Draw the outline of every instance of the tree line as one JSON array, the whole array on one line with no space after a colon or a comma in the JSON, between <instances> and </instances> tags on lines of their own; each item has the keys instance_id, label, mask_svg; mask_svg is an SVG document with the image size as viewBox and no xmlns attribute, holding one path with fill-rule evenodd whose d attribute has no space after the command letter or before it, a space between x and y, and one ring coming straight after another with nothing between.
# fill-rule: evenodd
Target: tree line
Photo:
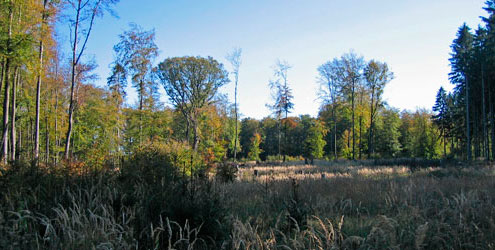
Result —
<instances>
[{"instance_id":1,"label":"tree line","mask_svg":"<svg viewBox=\"0 0 495 250\"><path fill-rule=\"evenodd\" d=\"M479 159L493 160L495 156L495 49L495 1L491 0L485 2L484 10L488 13L488 17L481 17L482 23L474 31L465 23L459 27L456 37L451 46L451 55L450 59L451 69L449 78L454 87L453 91L449 93L442 88L438 90L435 104L433 108L435 112L433 119L441 134L444 156L458 157L469 160L474 158Z\"/></svg>"},{"instance_id":2,"label":"tree line","mask_svg":"<svg viewBox=\"0 0 495 250\"><path fill-rule=\"evenodd\" d=\"M95 166L118 163L145 149L161 147L177 152L175 161L191 167L195 161L207 165L228 160L284 160L288 158L305 158L308 162L318 158L337 159L363 159L409 157L433 158L448 157L466 158L481 157L492 160L495 153L494 98L493 79L495 75L494 64L494 0L487 1L485 9L489 15L473 34L465 24L461 27L452 45L450 80L456 86L451 94L440 88L434 110L400 111L386 104L382 98L384 87L395 77L387 64L373 59L367 60L352 51L323 63L317 68L321 106L317 117L290 115L294 107L290 74L291 64L279 59L273 67L273 78L268 81L273 101L265 106L273 113L264 119L238 118L237 83L242 84L241 63L242 49L235 49L225 57L231 73L218 60L211 57L175 57L156 62L159 53L154 30L145 30L136 24L130 24L128 30L119 35L119 42L113 46L114 58L106 87L96 87L93 83L97 77L93 72L97 65L85 52L93 28L103 14L114 14L112 8L118 0L5 0L0 2L0 89L2 101L2 144L1 159L3 163L21 161L56 165L64 160ZM62 34L71 44L66 50L55 36L55 26L62 21L71 27L69 33ZM235 83L234 104L218 89L230 82ZM137 105L128 105L126 89L129 82L138 95ZM158 89L163 87L172 106L165 106L160 102Z\"/></svg>"}]
</instances>

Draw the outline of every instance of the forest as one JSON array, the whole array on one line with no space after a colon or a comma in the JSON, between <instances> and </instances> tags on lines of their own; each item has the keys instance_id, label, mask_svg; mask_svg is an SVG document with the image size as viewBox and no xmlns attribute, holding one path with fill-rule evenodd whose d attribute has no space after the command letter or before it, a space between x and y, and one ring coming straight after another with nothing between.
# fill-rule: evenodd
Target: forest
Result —
<instances>
[{"instance_id":1,"label":"forest","mask_svg":"<svg viewBox=\"0 0 495 250\"><path fill-rule=\"evenodd\" d=\"M259 119L242 116L238 109L238 84L242 84L243 51L239 47L225 53L225 58L194 56L169 57L158 63L159 50L154 33L132 22L114 45L110 76L96 76L96 61L86 59L87 42L92 39L92 30L103 15L112 15L119 0L0 0L0 86L2 143L0 155L0 249L385 249L486 249L495 247L495 195L492 163L495 158L495 0L486 0L482 24L474 29L463 23L451 45L449 81L455 86L450 93L441 87L431 109L400 110L389 105L383 98L384 89L395 77L387 63L360 55L352 50L323 62L316 70L318 100L321 104L316 117L308 115L293 116L294 104L290 62L278 59L272 67L273 77L267 81L272 99L266 106L272 115ZM62 22L70 27L70 34L63 33L70 46L63 46L55 25ZM137 102L130 105L126 91L128 84L137 92ZM219 90L226 85L235 85L235 93L224 94ZM106 79L107 86L95 86L98 77ZM163 104L161 93L165 93L170 106Z\"/></svg>"}]
</instances>

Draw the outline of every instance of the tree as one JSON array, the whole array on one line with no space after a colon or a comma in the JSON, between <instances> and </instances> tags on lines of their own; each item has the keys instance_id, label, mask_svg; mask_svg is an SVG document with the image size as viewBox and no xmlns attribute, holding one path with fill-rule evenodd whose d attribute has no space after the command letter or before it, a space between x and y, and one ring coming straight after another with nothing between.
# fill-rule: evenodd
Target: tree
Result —
<instances>
[{"instance_id":1,"label":"tree","mask_svg":"<svg viewBox=\"0 0 495 250\"><path fill-rule=\"evenodd\" d=\"M240 153L241 157L247 158L248 156L251 145L251 140L253 136L257 133L261 136L263 136L261 134L260 121L257 120L253 118L245 118L241 120L241 127L239 135L239 140L241 148L241 149ZM261 140L260 138L260 142L261 144Z\"/></svg>"},{"instance_id":2,"label":"tree","mask_svg":"<svg viewBox=\"0 0 495 250\"><path fill-rule=\"evenodd\" d=\"M302 119L307 124L304 124L305 130L305 138L303 144L303 155L306 159L310 158L310 163L313 164L315 158L320 158L323 156L324 150L323 150L326 143L324 139L325 135L326 135L327 131L324 125L320 120L312 119Z\"/></svg>"},{"instance_id":3,"label":"tree","mask_svg":"<svg viewBox=\"0 0 495 250\"><path fill-rule=\"evenodd\" d=\"M262 133L262 141L260 146L263 151L262 152L260 158L265 161L268 157L268 156L279 155L280 143L279 139L280 133L280 123L278 120L271 117L266 117L260 121L260 126Z\"/></svg>"},{"instance_id":4,"label":"tree","mask_svg":"<svg viewBox=\"0 0 495 250\"><path fill-rule=\"evenodd\" d=\"M289 114L294 107L292 91L288 85L288 70L292 67L285 61L276 60L277 61L274 67L274 74L276 78L275 80L271 80L269 84L274 102L273 104L268 106L273 112L279 122L279 141L278 145L279 149L278 155L280 156L281 152L281 132L280 134L282 119L282 115L285 114L285 120L287 120ZM284 125L284 139L286 139L286 132L288 126ZM285 162L286 157L284 151L283 161ZM288 143L285 141L285 145Z\"/></svg>"},{"instance_id":5,"label":"tree","mask_svg":"<svg viewBox=\"0 0 495 250\"><path fill-rule=\"evenodd\" d=\"M250 145L248 153L248 158L249 160L258 161L260 160L260 155L262 152L261 148L260 150L260 145L262 140L261 136L259 133L255 133L251 139Z\"/></svg>"},{"instance_id":6,"label":"tree","mask_svg":"<svg viewBox=\"0 0 495 250\"><path fill-rule=\"evenodd\" d=\"M448 102L448 96L445 90L441 86L437 94L435 104L432 109L436 114L432 117L435 124L439 127L441 135L443 139L444 149L444 157L446 157L446 152L447 130L451 127L450 122L449 116L450 114Z\"/></svg>"},{"instance_id":7,"label":"tree","mask_svg":"<svg viewBox=\"0 0 495 250\"><path fill-rule=\"evenodd\" d=\"M176 57L172 58L168 58L158 65L158 69L157 73L166 92L175 108L179 110L186 122L186 138L189 139L191 128L193 133L192 146L196 152L198 148L198 144L200 140L198 132L198 119L200 114L201 108L211 104L219 88L229 82L228 75L222 64L210 57L206 58L198 57Z\"/></svg>"},{"instance_id":8,"label":"tree","mask_svg":"<svg viewBox=\"0 0 495 250\"><path fill-rule=\"evenodd\" d=\"M111 92L113 97L115 98L117 103L116 103L119 108L123 105L126 94L125 88L127 87L127 73L123 66L119 63L115 63L112 68L112 74L107 79L107 84Z\"/></svg>"},{"instance_id":9,"label":"tree","mask_svg":"<svg viewBox=\"0 0 495 250\"><path fill-rule=\"evenodd\" d=\"M356 136L355 135L355 100L356 90L362 79L362 72L364 68L364 59L351 51L341 57L340 61L342 77L341 87L343 91L346 95L349 100L350 98L352 117L351 121L352 133L352 159L355 159L356 154L355 153Z\"/></svg>"},{"instance_id":10,"label":"tree","mask_svg":"<svg viewBox=\"0 0 495 250\"><path fill-rule=\"evenodd\" d=\"M91 33L96 17L101 17L105 11L112 13L111 6L117 3L120 0L68 0L67 2L70 9L69 11L71 16L69 20L71 28L72 53L71 70L71 85L69 111L68 126L66 136L64 156L65 160L69 158L69 153L72 129L73 129L75 101L76 77L78 74L77 69L80 62L81 58L85 51L87 42ZM82 40L82 46L79 48L81 42Z\"/></svg>"},{"instance_id":11,"label":"tree","mask_svg":"<svg viewBox=\"0 0 495 250\"><path fill-rule=\"evenodd\" d=\"M470 70L473 48L473 36L470 32L470 28L464 23L459 29L457 33L457 37L451 46L452 52L449 60L452 68L449 77L450 81L455 84L458 91L464 90L464 97L466 120L466 156L467 160L471 160L471 139L470 116L470 97L469 99L470 91L470 85L469 81L470 75Z\"/></svg>"},{"instance_id":12,"label":"tree","mask_svg":"<svg viewBox=\"0 0 495 250\"><path fill-rule=\"evenodd\" d=\"M487 66L487 49L486 45L487 39L487 30L479 25L475 33L473 44L473 71L478 71L479 73L477 77L476 76L477 93L481 92L481 103L476 104L476 108L481 106L481 110L478 108L478 112L481 112L481 121L480 121L482 129L482 134L478 140L481 144L482 151L481 149L482 156L486 159L490 159L489 146L487 116L487 102L486 98L487 96L486 78L485 73ZM474 97L473 99L479 100L479 98Z\"/></svg>"},{"instance_id":13,"label":"tree","mask_svg":"<svg viewBox=\"0 0 495 250\"><path fill-rule=\"evenodd\" d=\"M325 63L318 67L318 74L319 72L318 81L320 84L320 89L318 93L319 97L323 100L323 105L331 105L331 114L333 126L333 134L332 138L333 152L334 159L337 159L337 123L336 110L338 102L340 91L341 70L340 63L338 59L334 59Z\"/></svg>"},{"instance_id":14,"label":"tree","mask_svg":"<svg viewBox=\"0 0 495 250\"><path fill-rule=\"evenodd\" d=\"M112 106L116 108L117 117L116 136L116 142L115 140L117 150L119 152L122 140L123 122L124 124L122 111L124 102L126 95L125 89L127 86L127 73L122 65L118 63L115 63L112 68L112 72L111 76L107 78L107 84L109 88L111 96L110 100L112 101Z\"/></svg>"},{"instance_id":15,"label":"tree","mask_svg":"<svg viewBox=\"0 0 495 250\"><path fill-rule=\"evenodd\" d=\"M379 113L377 117L376 132L376 150L380 157L397 157L401 151L402 147L399 140L400 136L400 132L401 120L399 116L399 111L395 109L391 108L383 108Z\"/></svg>"},{"instance_id":16,"label":"tree","mask_svg":"<svg viewBox=\"0 0 495 250\"><path fill-rule=\"evenodd\" d=\"M343 100L339 100L335 106L334 110L331 105L325 105L321 107L318 115L318 119L322 120L328 129L327 135L325 138L326 142L325 151L328 155L333 155L335 160L341 155L345 155L349 144L348 145L346 136L348 133L348 128L350 128L351 120L351 116L350 109L344 104Z\"/></svg>"},{"instance_id":17,"label":"tree","mask_svg":"<svg viewBox=\"0 0 495 250\"><path fill-rule=\"evenodd\" d=\"M374 123L378 109L379 109L382 103L381 99L385 86L389 81L393 79L393 73L389 71L388 65L385 63L378 62L372 59L367 65L364 71L364 76L368 87L370 91L370 121L368 147L368 157L369 159L374 152L374 147L373 142L374 138L373 131L374 127Z\"/></svg>"},{"instance_id":18,"label":"tree","mask_svg":"<svg viewBox=\"0 0 495 250\"><path fill-rule=\"evenodd\" d=\"M234 145L234 163L237 159L238 135L238 114L237 93L238 82L240 63L241 65L241 59L242 49L238 48L235 48L231 53L227 55L227 59L230 63L233 69L232 73L234 74L235 89L234 96L234 101L235 123L235 131L234 136L235 134Z\"/></svg>"},{"instance_id":19,"label":"tree","mask_svg":"<svg viewBox=\"0 0 495 250\"><path fill-rule=\"evenodd\" d=\"M15 121L14 117L10 117L10 127L9 124L9 114L15 114L16 104L15 96L13 96L16 92L16 86L19 82L20 72L25 70L32 60L33 52L32 42L34 35L30 28L36 25L36 19L32 17L37 15L38 6L35 2L19 1L4 1L0 3L0 58L3 59L2 72L2 76L0 82L0 88L4 86L3 115L2 148L1 161L6 164L10 154L10 159L14 160L15 148L15 134ZM12 150L9 151L9 146L8 142L9 134L9 127L11 132L11 145Z\"/></svg>"},{"instance_id":20,"label":"tree","mask_svg":"<svg viewBox=\"0 0 495 250\"><path fill-rule=\"evenodd\" d=\"M152 65L153 61L158 55L158 48L154 42L155 36L154 30L146 31L136 24L130 24L130 29L119 36L120 40L113 48L116 54L115 67L121 67L120 71L126 72L124 76L129 76L132 82L132 86L137 90L139 102L139 110L143 111L144 101L145 99L151 97L150 88L155 83L150 79L152 76Z\"/></svg>"},{"instance_id":21,"label":"tree","mask_svg":"<svg viewBox=\"0 0 495 250\"><path fill-rule=\"evenodd\" d=\"M118 74L120 81L127 81L127 76L131 77L132 85L137 91L139 102L138 106L140 119L139 130L139 143L142 142L142 129L143 111L146 100L149 103L155 103L148 100L153 99L156 88L156 84L153 78L153 61L158 55L158 48L154 42L155 36L154 30L146 31L136 24L130 23L130 29L119 36L120 42L113 47L116 57L114 68L114 72Z\"/></svg>"},{"instance_id":22,"label":"tree","mask_svg":"<svg viewBox=\"0 0 495 250\"><path fill-rule=\"evenodd\" d=\"M486 33L486 37L483 44L484 50L484 61L486 66L482 72L486 72L483 77L491 80L488 81L488 93L489 107L491 130L491 135L492 159L495 159L495 103L494 99L495 95L495 66L494 68L495 62L495 0L487 0L485 3L486 6L483 9L490 15L487 17L480 17L485 25Z\"/></svg>"},{"instance_id":23,"label":"tree","mask_svg":"<svg viewBox=\"0 0 495 250\"><path fill-rule=\"evenodd\" d=\"M37 74L36 106L35 129L35 137L34 160L38 162L39 154L39 145L40 111L40 100L42 80L43 59L44 55L44 43L47 26L50 20L54 16L56 9L56 5L57 1L42 0L43 4L42 5L39 36L39 68Z\"/></svg>"}]
</instances>

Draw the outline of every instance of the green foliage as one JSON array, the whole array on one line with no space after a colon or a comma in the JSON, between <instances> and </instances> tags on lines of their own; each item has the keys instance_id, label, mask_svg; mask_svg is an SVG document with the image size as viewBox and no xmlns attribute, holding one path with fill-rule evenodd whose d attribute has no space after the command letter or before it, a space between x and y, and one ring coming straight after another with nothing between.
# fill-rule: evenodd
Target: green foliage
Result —
<instances>
[{"instance_id":1,"label":"green foliage","mask_svg":"<svg viewBox=\"0 0 495 250\"><path fill-rule=\"evenodd\" d=\"M315 159L323 157L323 150L326 143L324 139L325 135L326 135L327 131L322 122L318 120L312 119L306 122L310 124L305 124L306 128L306 132L304 141L303 146L304 150L302 151L304 152L303 156L310 159L312 163L314 158Z\"/></svg>"},{"instance_id":2,"label":"green foliage","mask_svg":"<svg viewBox=\"0 0 495 250\"><path fill-rule=\"evenodd\" d=\"M380 114L379 118L382 118L377 121L376 132L376 151L384 158L394 158L399 156L402 149L402 146L399 140L401 135L399 130L402 122L400 118L399 111L395 109L384 109Z\"/></svg>"},{"instance_id":3,"label":"green foliage","mask_svg":"<svg viewBox=\"0 0 495 250\"><path fill-rule=\"evenodd\" d=\"M260 145L262 140L261 136L259 133L255 133L251 139L248 155L247 155L249 160L256 161L260 161L260 155L263 151L264 150L260 149Z\"/></svg>"},{"instance_id":4,"label":"green foliage","mask_svg":"<svg viewBox=\"0 0 495 250\"><path fill-rule=\"evenodd\" d=\"M248 158L248 156L251 146L253 136L257 133L260 135L260 145L261 143L261 132L260 121L257 120L252 118L245 118L241 120L239 138L240 145L241 149L240 153L241 157L246 158Z\"/></svg>"},{"instance_id":5,"label":"green foliage","mask_svg":"<svg viewBox=\"0 0 495 250\"><path fill-rule=\"evenodd\" d=\"M91 167L100 167L104 162L106 157L112 152L117 150L115 141L117 141L116 135L113 131L118 128L118 114L113 106L109 105L109 97L103 89L93 87L92 85L81 85L79 92L79 103L75 117L76 123L74 127L73 138L74 142L73 149L73 155L80 159L84 159ZM105 119L100 118L105 117Z\"/></svg>"},{"instance_id":6,"label":"green foliage","mask_svg":"<svg viewBox=\"0 0 495 250\"><path fill-rule=\"evenodd\" d=\"M412 114L407 112L402 112L401 119L404 120L400 129L401 133L400 141L403 146L403 154L407 156L424 158L428 159L437 158L439 154L439 131L433 124L430 113L424 110L420 110Z\"/></svg>"},{"instance_id":7,"label":"green foliage","mask_svg":"<svg viewBox=\"0 0 495 250\"><path fill-rule=\"evenodd\" d=\"M116 60L114 68L113 78L117 78L112 82L115 87L120 86L119 89L124 89L126 85L127 77L131 77L132 85L137 91L139 99L139 109L142 110L146 105L149 109L154 107L153 103L155 102L157 89L156 83L153 79L153 69L152 67L153 61L158 55L158 48L154 42L155 36L154 30L148 31L144 31L138 24L130 24L130 29L119 36L120 42L113 47L116 54Z\"/></svg>"},{"instance_id":8,"label":"green foliage","mask_svg":"<svg viewBox=\"0 0 495 250\"><path fill-rule=\"evenodd\" d=\"M206 58L198 57L177 57L165 59L158 67L157 74L172 104L183 116L186 123L186 136L189 140L190 129L192 133L192 140L191 144L194 150L198 149L200 139L199 122L200 116L202 109L210 105L216 96L218 89L229 82L228 74L221 64L211 57Z\"/></svg>"},{"instance_id":9,"label":"green foliage","mask_svg":"<svg viewBox=\"0 0 495 250\"><path fill-rule=\"evenodd\" d=\"M263 161L269 155L278 155L279 153L278 147L279 143L278 137L280 136L279 131L279 126L278 122L274 118L267 117L260 121L260 125L262 129L262 140L261 147L263 151L260 156Z\"/></svg>"},{"instance_id":10,"label":"green foliage","mask_svg":"<svg viewBox=\"0 0 495 250\"><path fill-rule=\"evenodd\" d=\"M233 155L234 150L236 150L237 157L242 150L241 144L239 138L242 131L241 122L237 121L231 117L230 116L228 120L227 118L226 131L226 136L229 143L228 144L228 148L229 158L234 156ZM237 135L236 132L236 125L237 127Z\"/></svg>"},{"instance_id":11,"label":"green foliage","mask_svg":"<svg viewBox=\"0 0 495 250\"><path fill-rule=\"evenodd\" d=\"M190 176L191 174L197 174L202 167L201 159L191 148L187 143L171 140L169 142L163 143L156 141L151 141L136 149L122 170L123 173L141 176L146 178L146 182L150 183L155 182L161 182L163 177L166 180L170 180L180 176Z\"/></svg>"}]
</instances>

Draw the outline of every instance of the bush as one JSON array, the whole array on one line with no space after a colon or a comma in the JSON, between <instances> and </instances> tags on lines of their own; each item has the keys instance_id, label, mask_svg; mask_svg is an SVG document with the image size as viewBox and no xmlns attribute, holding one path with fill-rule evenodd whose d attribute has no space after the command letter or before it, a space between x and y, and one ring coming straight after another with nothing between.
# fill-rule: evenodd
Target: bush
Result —
<instances>
[{"instance_id":1,"label":"bush","mask_svg":"<svg viewBox=\"0 0 495 250\"><path fill-rule=\"evenodd\" d=\"M219 164L216 170L216 176L220 181L225 182L232 182L236 179L238 171L238 167L237 163L229 163L225 162Z\"/></svg>"},{"instance_id":2,"label":"bush","mask_svg":"<svg viewBox=\"0 0 495 250\"><path fill-rule=\"evenodd\" d=\"M168 181L175 179L180 176L185 177L197 172L201 167L201 163L200 158L187 143L172 140L167 143L156 142L152 142L137 149L135 153L131 155L130 159L125 163L121 171L124 176L130 175L143 177L148 182L160 182L165 180Z\"/></svg>"}]
</instances>

